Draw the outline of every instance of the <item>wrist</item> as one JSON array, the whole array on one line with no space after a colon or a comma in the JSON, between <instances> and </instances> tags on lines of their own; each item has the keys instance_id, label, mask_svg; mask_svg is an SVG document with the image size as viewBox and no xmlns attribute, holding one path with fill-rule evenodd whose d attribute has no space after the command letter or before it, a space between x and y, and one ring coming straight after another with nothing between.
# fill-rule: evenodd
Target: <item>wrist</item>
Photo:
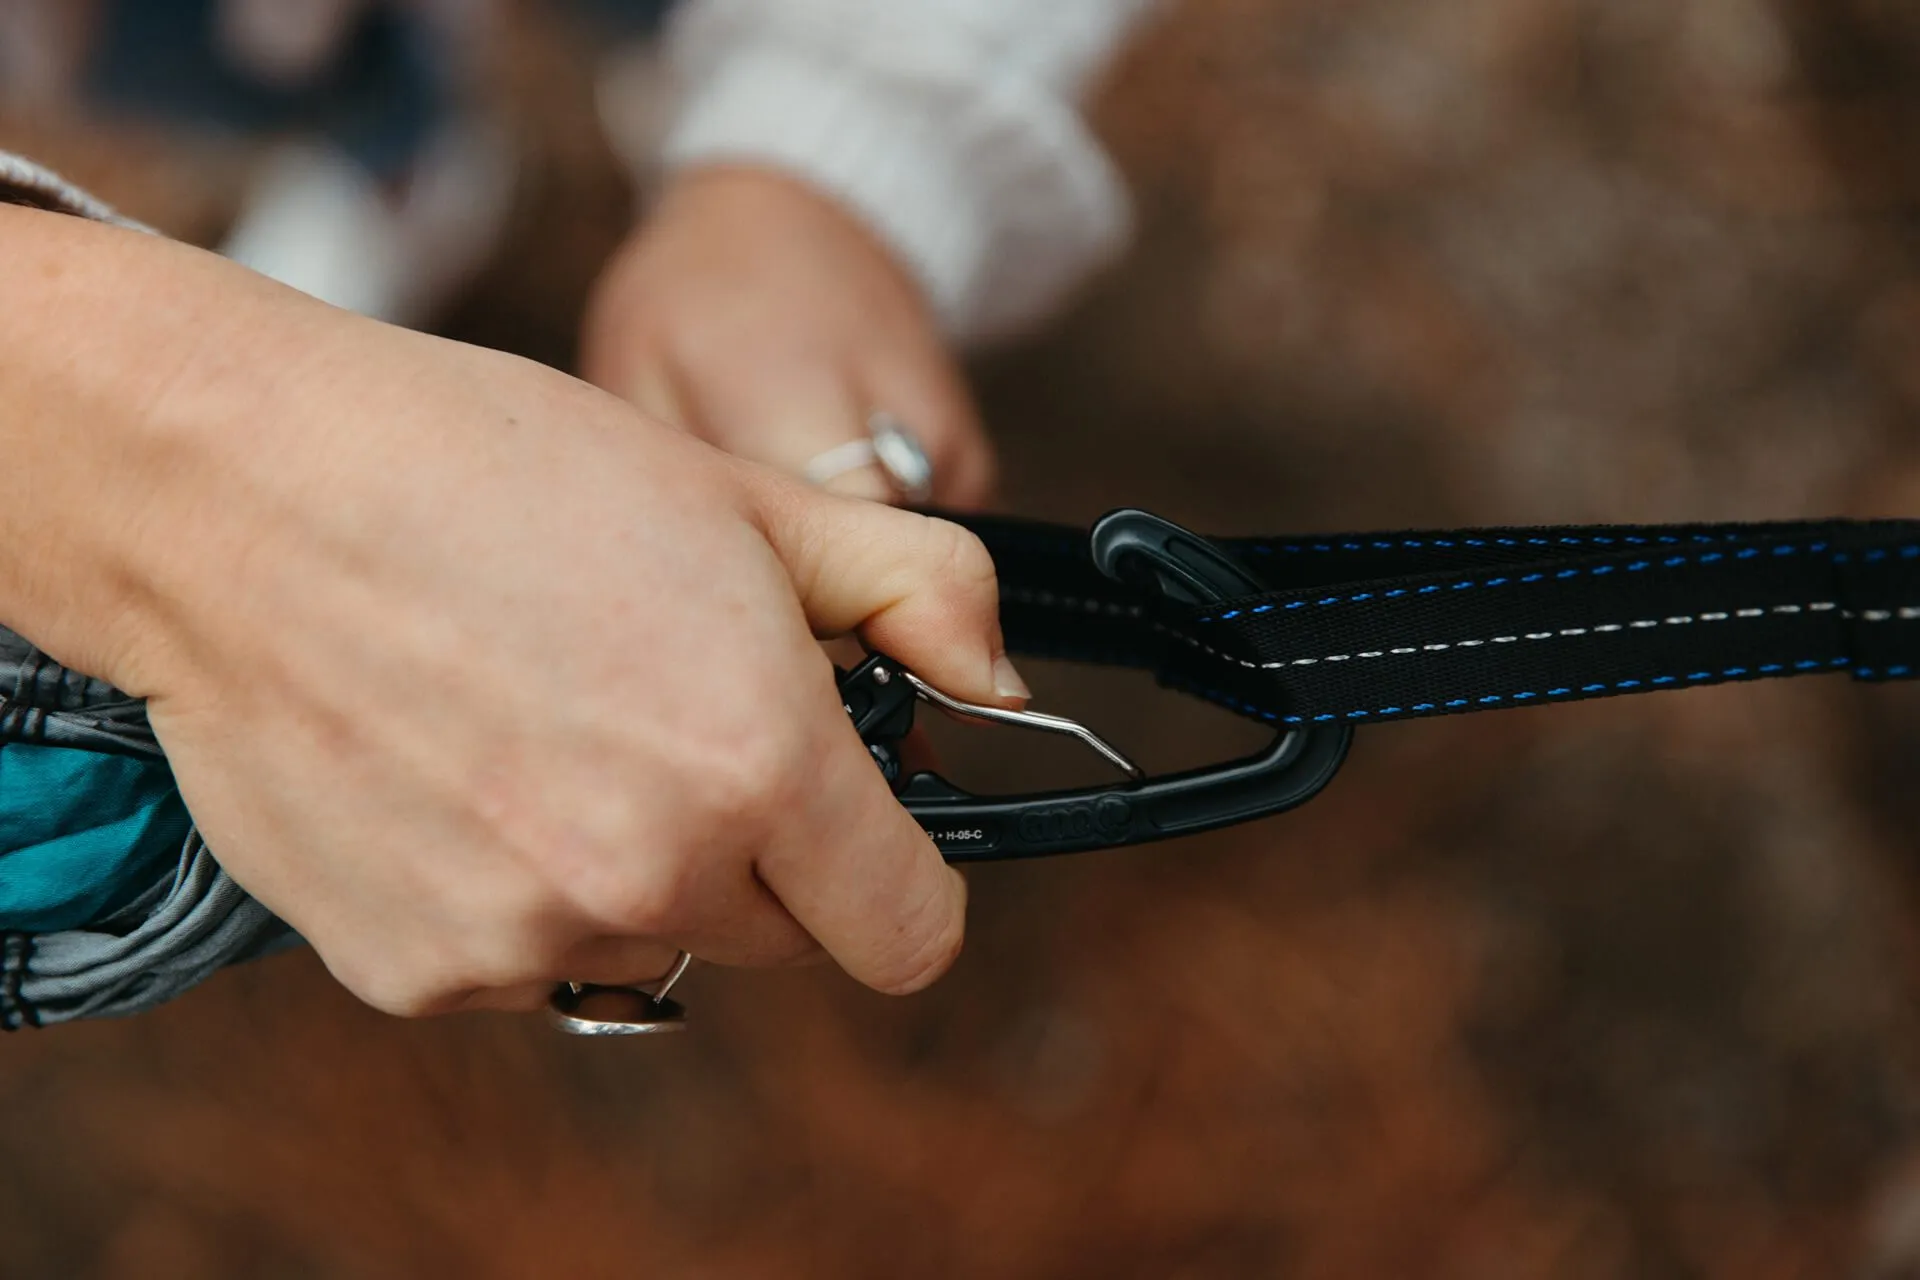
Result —
<instances>
[{"instance_id":1,"label":"wrist","mask_svg":"<svg viewBox=\"0 0 1920 1280\"><path fill-rule=\"evenodd\" d=\"M0 511L0 621L69 666L139 693L152 681L147 657L164 645L168 561L198 542L206 514L219 508L218 479L207 467L206 436L233 421L214 402L215 378L249 366L244 383L259 384L259 335L247 332L260 305L253 277L211 256L167 241L62 215L0 206L0 237L8 262L0 281L0 399L8 408L0 432L9 462L10 489Z\"/></svg>"},{"instance_id":2,"label":"wrist","mask_svg":"<svg viewBox=\"0 0 1920 1280\"><path fill-rule=\"evenodd\" d=\"M790 174L830 197L886 244L917 282L950 339L969 341L1004 336L1041 316L1079 280L1117 253L1127 235L1129 215L1123 185L1070 100L1012 66L989 71L964 55L964 40L943 49L901 49L878 59L841 57L816 44L756 39L726 41L724 54L694 60L699 71L662 150L668 168L717 163L753 164ZM900 74L901 56L912 61L913 75Z\"/></svg>"}]
</instances>

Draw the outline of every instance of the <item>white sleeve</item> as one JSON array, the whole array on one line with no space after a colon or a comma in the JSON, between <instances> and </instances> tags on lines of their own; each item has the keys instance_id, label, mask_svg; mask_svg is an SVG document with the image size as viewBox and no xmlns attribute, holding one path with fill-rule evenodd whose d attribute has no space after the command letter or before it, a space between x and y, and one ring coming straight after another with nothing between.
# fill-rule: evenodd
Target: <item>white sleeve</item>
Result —
<instances>
[{"instance_id":1,"label":"white sleeve","mask_svg":"<svg viewBox=\"0 0 1920 1280\"><path fill-rule=\"evenodd\" d=\"M686 93L663 153L668 165L741 160L785 169L835 197L874 228L918 278L948 332L962 340L1000 336L1041 318L1077 283L1124 246L1129 222L1125 189L1077 110L1080 95L1154 0L689 0L670 34L669 51Z\"/></svg>"}]
</instances>

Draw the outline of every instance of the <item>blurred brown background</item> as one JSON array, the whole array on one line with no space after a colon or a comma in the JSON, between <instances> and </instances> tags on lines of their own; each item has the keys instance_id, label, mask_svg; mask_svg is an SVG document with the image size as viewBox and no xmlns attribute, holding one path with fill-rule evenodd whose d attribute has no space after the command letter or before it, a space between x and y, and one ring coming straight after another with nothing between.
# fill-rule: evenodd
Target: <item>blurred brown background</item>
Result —
<instances>
[{"instance_id":1,"label":"blurred brown background","mask_svg":"<svg viewBox=\"0 0 1920 1280\"><path fill-rule=\"evenodd\" d=\"M827 973L696 972L686 988L698 1029L668 1043L571 1041L526 1018L398 1023L355 1005L304 952L236 971L151 1017L12 1037L0 1046L0 1272L10 1277L698 1276L703 1277L1899 1277L1920 1275L1920 801L1913 795L1920 695L1825 678L1363 731L1347 772L1306 811L1204 840L974 873L973 938L956 973L928 995L897 1002ZM1074 521L1133 502L1218 533L1472 523L1920 514L1920 17L1878 0L1188 0L1115 74L1099 116L1140 197L1142 243L1053 333L978 365L1016 511ZM622 181L594 128L575 49L528 4L497 83L535 150L512 250L446 323L452 333L565 363L583 287L629 215ZM128 132L20 117L0 132L181 235L216 234L243 160ZM1041 668L1045 704L1090 718L1151 759L1189 760L1246 740L1230 723L1125 679ZM1001 786L1050 761L1016 738L975 732L951 738L955 776Z\"/></svg>"}]
</instances>

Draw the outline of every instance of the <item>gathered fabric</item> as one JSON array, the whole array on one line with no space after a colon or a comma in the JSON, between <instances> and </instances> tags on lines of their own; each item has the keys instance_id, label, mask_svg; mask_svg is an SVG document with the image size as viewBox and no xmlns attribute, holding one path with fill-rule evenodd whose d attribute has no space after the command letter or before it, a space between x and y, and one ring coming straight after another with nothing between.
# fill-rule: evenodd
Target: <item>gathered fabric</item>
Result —
<instances>
[{"instance_id":1,"label":"gathered fabric","mask_svg":"<svg viewBox=\"0 0 1920 1280\"><path fill-rule=\"evenodd\" d=\"M11 631L0 630L0 832L0 1030L136 1013L170 1000L225 967L299 942L297 935L227 874L194 828L141 703L104 681L63 666Z\"/></svg>"}]
</instances>

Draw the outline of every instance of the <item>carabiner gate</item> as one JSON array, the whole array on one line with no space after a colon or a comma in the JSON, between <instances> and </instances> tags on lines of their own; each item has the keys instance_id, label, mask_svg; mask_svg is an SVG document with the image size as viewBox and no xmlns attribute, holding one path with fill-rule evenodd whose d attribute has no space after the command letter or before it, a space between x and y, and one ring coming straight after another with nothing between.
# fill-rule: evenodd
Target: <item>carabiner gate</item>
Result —
<instances>
[{"instance_id":1,"label":"carabiner gate","mask_svg":"<svg viewBox=\"0 0 1920 1280\"><path fill-rule=\"evenodd\" d=\"M967 704L937 691L887 656L875 653L839 679L844 706L901 802L951 862L1025 858L1121 846L1186 835L1276 814L1310 799L1330 780L1344 759L1352 734L1348 725L1287 729L1262 752L1225 763L1158 777L1147 777L1128 757L1086 726L1062 717ZM917 701L926 701L961 717L1077 737L1123 773L1126 780L1103 786L1006 796L977 796L928 771L903 778L896 744L910 730ZM1182 604L1209 603L1264 589L1245 569L1209 541L1147 512L1123 509L1096 523L1090 538L1093 561L1105 576L1160 599Z\"/></svg>"}]
</instances>

